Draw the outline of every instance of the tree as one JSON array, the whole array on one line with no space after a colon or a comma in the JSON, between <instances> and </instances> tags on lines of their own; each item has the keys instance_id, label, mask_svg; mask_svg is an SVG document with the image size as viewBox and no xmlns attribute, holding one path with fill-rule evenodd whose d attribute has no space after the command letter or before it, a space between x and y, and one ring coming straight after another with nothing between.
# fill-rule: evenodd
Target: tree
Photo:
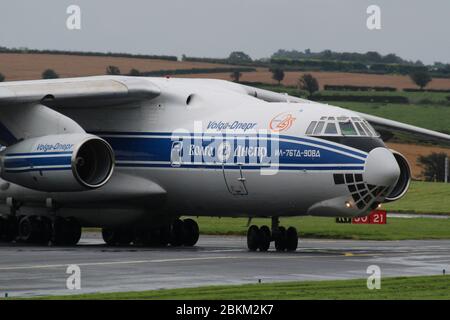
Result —
<instances>
[{"instance_id":1,"label":"tree","mask_svg":"<svg viewBox=\"0 0 450 320\"><path fill-rule=\"evenodd\" d=\"M242 73L240 71L236 70L237 71L233 71L230 76L233 81L239 83L240 79L242 75Z\"/></svg>"},{"instance_id":2,"label":"tree","mask_svg":"<svg viewBox=\"0 0 450 320\"><path fill-rule=\"evenodd\" d=\"M234 63L248 63L252 62L252 60L250 56L243 52L239 51L235 51L230 54L228 58L229 62Z\"/></svg>"},{"instance_id":3,"label":"tree","mask_svg":"<svg viewBox=\"0 0 450 320\"><path fill-rule=\"evenodd\" d=\"M423 89L423 88L427 86L428 83L432 81L432 78L428 71L417 71L410 74L410 76L411 80L418 86L419 86L422 91Z\"/></svg>"},{"instance_id":4,"label":"tree","mask_svg":"<svg viewBox=\"0 0 450 320\"><path fill-rule=\"evenodd\" d=\"M437 181L441 182L445 181L445 158L448 156L444 153L436 153L434 152L427 156L419 156L417 159L418 164L423 168L422 174L427 181Z\"/></svg>"},{"instance_id":5,"label":"tree","mask_svg":"<svg viewBox=\"0 0 450 320\"><path fill-rule=\"evenodd\" d=\"M59 78L59 76L54 70L50 69L46 69L42 74L42 79L55 79Z\"/></svg>"},{"instance_id":6,"label":"tree","mask_svg":"<svg viewBox=\"0 0 450 320\"><path fill-rule=\"evenodd\" d=\"M121 73L120 69L116 66L113 66L111 65L107 67L106 72L107 75L120 75Z\"/></svg>"},{"instance_id":7,"label":"tree","mask_svg":"<svg viewBox=\"0 0 450 320\"><path fill-rule=\"evenodd\" d=\"M138 70L134 68L132 68L129 73L129 76L142 76L141 72ZM120 75L120 70L119 73Z\"/></svg>"},{"instance_id":8,"label":"tree","mask_svg":"<svg viewBox=\"0 0 450 320\"><path fill-rule=\"evenodd\" d=\"M0 82L3 82L5 80L5 76L4 75L0 73Z\"/></svg>"},{"instance_id":9,"label":"tree","mask_svg":"<svg viewBox=\"0 0 450 320\"><path fill-rule=\"evenodd\" d=\"M280 85L282 80L283 80L285 75L283 70L279 68L269 70L272 72L272 79L278 81L278 85Z\"/></svg>"},{"instance_id":10,"label":"tree","mask_svg":"<svg viewBox=\"0 0 450 320\"><path fill-rule=\"evenodd\" d=\"M318 91L319 89L319 84L316 78L314 77L310 74L304 74L299 80L299 89L307 91L309 94L309 96L312 96L314 92Z\"/></svg>"}]
</instances>

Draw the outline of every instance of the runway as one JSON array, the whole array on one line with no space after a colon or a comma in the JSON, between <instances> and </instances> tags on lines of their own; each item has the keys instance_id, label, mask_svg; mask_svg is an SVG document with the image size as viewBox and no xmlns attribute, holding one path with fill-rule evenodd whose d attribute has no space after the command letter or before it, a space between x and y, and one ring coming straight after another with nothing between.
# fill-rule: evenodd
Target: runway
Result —
<instances>
[{"instance_id":1,"label":"runway","mask_svg":"<svg viewBox=\"0 0 450 320\"><path fill-rule=\"evenodd\" d=\"M269 252L247 252L245 238L233 236L201 236L198 245L193 248L162 248L108 247L104 245L99 234L90 232L83 235L79 246L68 248L0 244L0 296L19 297L60 294L75 294L99 292L129 291L225 284L238 284L263 282L338 279L367 278L367 266L374 265L380 266L382 276L404 276L441 274L444 268L448 274L450 267L450 240L408 241L363 241L341 240L301 240L297 251L293 253L279 253L274 251L273 246ZM66 289L67 265L76 264L81 268L81 290Z\"/></svg>"}]
</instances>

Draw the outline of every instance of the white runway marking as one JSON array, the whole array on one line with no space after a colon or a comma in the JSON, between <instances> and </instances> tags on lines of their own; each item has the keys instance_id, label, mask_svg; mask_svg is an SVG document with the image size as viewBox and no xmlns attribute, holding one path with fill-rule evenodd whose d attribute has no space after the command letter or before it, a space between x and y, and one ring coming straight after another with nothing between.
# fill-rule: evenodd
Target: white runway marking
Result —
<instances>
[{"instance_id":1,"label":"white runway marking","mask_svg":"<svg viewBox=\"0 0 450 320\"><path fill-rule=\"evenodd\" d=\"M217 257L210 257L188 258L162 259L150 260L121 261L103 262L81 263L77 263L78 266L90 266L113 265L135 264L152 263L179 262L206 260L235 259L239 257L227 256L221 256ZM0 271L13 270L34 269L57 268L66 267L72 263L65 264L44 265L22 266L0 267Z\"/></svg>"}]
</instances>

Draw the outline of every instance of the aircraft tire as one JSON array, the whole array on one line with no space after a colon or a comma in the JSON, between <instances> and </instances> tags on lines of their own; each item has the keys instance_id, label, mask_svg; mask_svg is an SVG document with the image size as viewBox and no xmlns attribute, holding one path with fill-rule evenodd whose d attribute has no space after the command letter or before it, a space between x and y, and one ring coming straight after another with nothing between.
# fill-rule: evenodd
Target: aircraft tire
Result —
<instances>
[{"instance_id":1,"label":"aircraft tire","mask_svg":"<svg viewBox=\"0 0 450 320\"><path fill-rule=\"evenodd\" d=\"M0 216L0 242L10 242L15 240L18 235L18 225L16 217L10 216Z\"/></svg>"},{"instance_id":2,"label":"aircraft tire","mask_svg":"<svg viewBox=\"0 0 450 320\"><path fill-rule=\"evenodd\" d=\"M76 245L79 241L81 237L82 229L81 231L81 226L78 221L74 218L70 217L69 218L55 217L51 225L52 227L51 244L58 246L72 246Z\"/></svg>"},{"instance_id":3,"label":"aircraft tire","mask_svg":"<svg viewBox=\"0 0 450 320\"><path fill-rule=\"evenodd\" d=\"M52 228L52 234L51 241L53 245L60 246L66 245L66 243L65 239L68 232L69 232L67 222L64 218L60 217L56 217L53 219Z\"/></svg>"},{"instance_id":4,"label":"aircraft tire","mask_svg":"<svg viewBox=\"0 0 450 320\"><path fill-rule=\"evenodd\" d=\"M271 232L269 228L270 227L263 225L260 229L260 236L259 243L258 247L261 252L264 252L268 250L270 246L271 238Z\"/></svg>"},{"instance_id":5,"label":"aircraft tire","mask_svg":"<svg viewBox=\"0 0 450 320\"><path fill-rule=\"evenodd\" d=\"M48 245L52 238L53 229L52 226L52 222L49 218L42 216L37 218L39 222L40 232L40 237L39 241L40 243Z\"/></svg>"},{"instance_id":6,"label":"aircraft tire","mask_svg":"<svg viewBox=\"0 0 450 320\"><path fill-rule=\"evenodd\" d=\"M278 229L277 234L275 238L275 247L277 251L285 251L286 249L286 241L287 243L286 234L286 230L284 227L280 226Z\"/></svg>"},{"instance_id":7,"label":"aircraft tire","mask_svg":"<svg viewBox=\"0 0 450 320\"><path fill-rule=\"evenodd\" d=\"M184 230L183 234L184 238L183 241L183 245L188 246L194 246L197 242L199 238L199 228L197 222L191 219L185 219L183 222L183 226Z\"/></svg>"},{"instance_id":8,"label":"aircraft tire","mask_svg":"<svg viewBox=\"0 0 450 320\"><path fill-rule=\"evenodd\" d=\"M22 218L21 217L19 224L19 239L24 242L29 243L36 243L40 242L41 238L41 224L39 220L38 220L36 216L26 216Z\"/></svg>"},{"instance_id":9,"label":"aircraft tire","mask_svg":"<svg viewBox=\"0 0 450 320\"><path fill-rule=\"evenodd\" d=\"M175 247L183 245L184 233L184 224L182 220L178 219L176 219L173 223L171 227L170 238L169 242L171 246Z\"/></svg>"},{"instance_id":10,"label":"aircraft tire","mask_svg":"<svg viewBox=\"0 0 450 320\"><path fill-rule=\"evenodd\" d=\"M159 233L158 241L157 245L162 247L166 247L169 243L170 241L170 236L171 232L170 225L166 225L164 226L163 226L158 229Z\"/></svg>"},{"instance_id":11,"label":"aircraft tire","mask_svg":"<svg viewBox=\"0 0 450 320\"><path fill-rule=\"evenodd\" d=\"M117 243L117 234L115 230L110 228L102 228L102 237L105 243L110 246L115 246Z\"/></svg>"},{"instance_id":12,"label":"aircraft tire","mask_svg":"<svg viewBox=\"0 0 450 320\"><path fill-rule=\"evenodd\" d=\"M294 251L297 249L298 245L298 234L296 228L292 227L289 227L286 232L286 250L289 251Z\"/></svg>"},{"instance_id":13,"label":"aircraft tire","mask_svg":"<svg viewBox=\"0 0 450 320\"><path fill-rule=\"evenodd\" d=\"M79 241L81 237L82 231L81 225L80 224L77 219L70 217L64 220L67 224L68 230L69 232L66 234L65 239L65 244L69 246L75 246Z\"/></svg>"},{"instance_id":14,"label":"aircraft tire","mask_svg":"<svg viewBox=\"0 0 450 320\"><path fill-rule=\"evenodd\" d=\"M251 251L255 251L258 249L260 241L261 235L260 229L255 225L253 225L249 227L247 234L247 245L249 250Z\"/></svg>"},{"instance_id":15,"label":"aircraft tire","mask_svg":"<svg viewBox=\"0 0 450 320\"><path fill-rule=\"evenodd\" d=\"M134 245L139 246L151 246L152 244L152 239L153 233L148 229L136 229L134 232L133 243Z\"/></svg>"},{"instance_id":16,"label":"aircraft tire","mask_svg":"<svg viewBox=\"0 0 450 320\"><path fill-rule=\"evenodd\" d=\"M133 240L133 232L129 229L119 229L114 231L116 234L116 244L120 246L128 246Z\"/></svg>"}]
</instances>

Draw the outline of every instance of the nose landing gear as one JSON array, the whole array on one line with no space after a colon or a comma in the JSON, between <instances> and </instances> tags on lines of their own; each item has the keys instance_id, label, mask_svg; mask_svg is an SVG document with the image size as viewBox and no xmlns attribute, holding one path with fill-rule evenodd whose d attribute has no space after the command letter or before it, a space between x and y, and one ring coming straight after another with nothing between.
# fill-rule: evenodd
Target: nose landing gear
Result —
<instances>
[{"instance_id":1,"label":"nose landing gear","mask_svg":"<svg viewBox=\"0 0 450 320\"><path fill-rule=\"evenodd\" d=\"M296 228L290 226L286 231L286 227L279 226L279 222L278 217L272 217L272 230L270 230L268 226L259 227L255 225L250 226L247 233L247 246L250 251L266 251L270 248L270 244L273 240L275 243L275 249L278 251L295 251L298 246L298 234Z\"/></svg>"}]
</instances>

